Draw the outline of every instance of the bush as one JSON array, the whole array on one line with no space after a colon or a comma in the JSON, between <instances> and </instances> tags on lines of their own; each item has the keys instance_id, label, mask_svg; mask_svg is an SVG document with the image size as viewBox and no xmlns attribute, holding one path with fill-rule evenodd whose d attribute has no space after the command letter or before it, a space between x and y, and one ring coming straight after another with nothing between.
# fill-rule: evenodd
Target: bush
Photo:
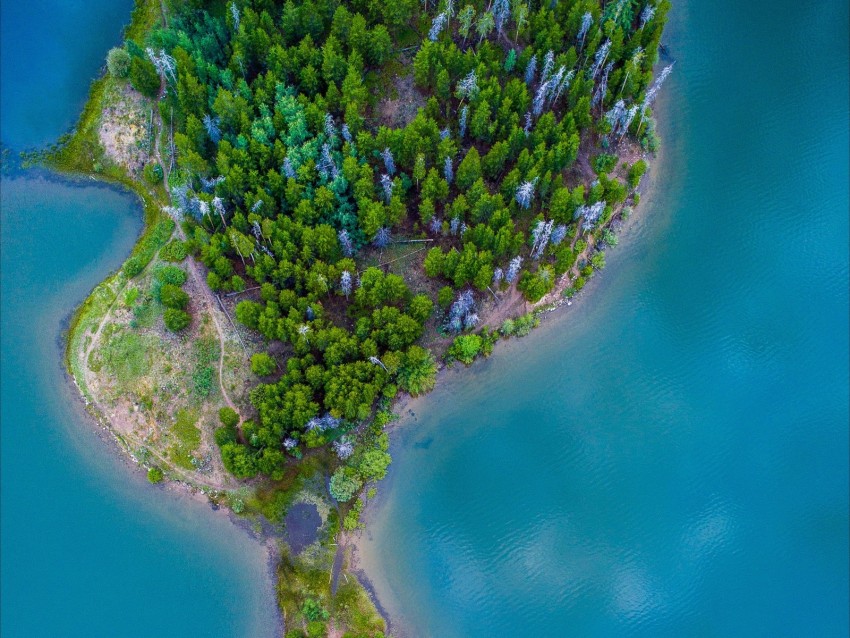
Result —
<instances>
[{"instance_id":1,"label":"bush","mask_svg":"<svg viewBox=\"0 0 850 638\"><path fill-rule=\"evenodd\" d=\"M222 407L218 413L219 419L222 425L228 428L235 428L239 421L239 415L232 407Z\"/></svg>"},{"instance_id":2,"label":"bush","mask_svg":"<svg viewBox=\"0 0 850 638\"><path fill-rule=\"evenodd\" d=\"M160 297L162 304L169 308L184 310L189 302L189 295L179 287L173 284L164 284L160 291Z\"/></svg>"},{"instance_id":3,"label":"bush","mask_svg":"<svg viewBox=\"0 0 850 638\"><path fill-rule=\"evenodd\" d=\"M353 469L348 467L338 468L331 478L330 483L330 492L332 497L339 502L346 502L352 498L362 486L362 482Z\"/></svg>"},{"instance_id":4,"label":"bush","mask_svg":"<svg viewBox=\"0 0 850 638\"><path fill-rule=\"evenodd\" d=\"M302 607L302 614L306 617L308 621L327 620L329 616L329 614L322 606L319 602L311 598L307 598Z\"/></svg>"},{"instance_id":5,"label":"bush","mask_svg":"<svg viewBox=\"0 0 850 638\"><path fill-rule=\"evenodd\" d=\"M248 447L234 442L221 445L221 451L222 461L226 469L231 473L238 478L250 478L256 476L258 471L255 458Z\"/></svg>"},{"instance_id":6,"label":"bush","mask_svg":"<svg viewBox=\"0 0 850 638\"><path fill-rule=\"evenodd\" d=\"M267 376L273 373L276 368L276 365L274 359L266 353L257 353L252 356L251 361L251 368L253 373L259 376Z\"/></svg>"},{"instance_id":7,"label":"bush","mask_svg":"<svg viewBox=\"0 0 850 638\"><path fill-rule=\"evenodd\" d=\"M128 75L131 65L131 55L123 48L115 47L110 50L107 55L107 67L109 72L113 77L124 78Z\"/></svg>"},{"instance_id":8,"label":"bush","mask_svg":"<svg viewBox=\"0 0 850 638\"><path fill-rule=\"evenodd\" d=\"M534 313L530 313L516 318L515 323L514 335L520 337L527 336L531 331L531 330L539 325L539 319Z\"/></svg>"},{"instance_id":9,"label":"bush","mask_svg":"<svg viewBox=\"0 0 850 638\"><path fill-rule=\"evenodd\" d=\"M324 638L327 634L327 627L325 622L319 621L310 621L307 626L307 634L308 638Z\"/></svg>"},{"instance_id":10,"label":"bush","mask_svg":"<svg viewBox=\"0 0 850 638\"><path fill-rule=\"evenodd\" d=\"M436 363L432 354L420 346L412 345L405 354L403 361L398 373L398 382L401 388L413 396L426 393L433 389L436 379Z\"/></svg>"},{"instance_id":11,"label":"bush","mask_svg":"<svg viewBox=\"0 0 850 638\"><path fill-rule=\"evenodd\" d=\"M359 519L363 506L363 501L358 500L346 514L343 520L343 528L347 531L352 531L360 527Z\"/></svg>"},{"instance_id":12,"label":"bush","mask_svg":"<svg viewBox=\"0 0 850 638\"><path fill-rule=\"evenodd\" d=\"M159 255L161 259L171 262L180 262L187 256L188 250L185 242L178 240L172 240L161 249Z\"/></svg>"},{"instance_id":13,"label":"bush","mask_svg":"<svg viewBox=\"0 0 850 638\"><path fill-rule=\"evenodd\" d=\"M603 251L598 251L592 256L591 261L591 266L597 270L601 270L605 265L605 255Z\"/></svg>"},{"instance_id":14,"label":"bush","mask_svg":"<svg viewBox=\"0 0 850 638\"><path fill-rule=\"evenodd\" d=\"M154 272L154 278L164 284L171 284L177 286L182 286L185 282L187 278L187 273L182 269L176 266L167 265L156 268Z\"/></svg>"},{"instance_id":15,"label":"bush","mask_svg":"<svg viewBox=\"0 0 850 638\"><path fill-rule=\"evenodd\" d=\"M189 314L182 310L171 308L167 308L164 313L164 321L167 329L173 332L178 332L183 330L189 326L191 319Z\"/></svg>"},{"instance_id":16,"label":"bush","mask_svg":"<svg viewBox=\"0 0 850 638\"><path fill-rule=\"evenodd\" d=\"M619 158L615 155L609 154L600 154L593 159L593 166L594 170L597 174L606 173L610 173L616 166Z\"/></svg>"},{"instance_id":17,"label":"bush","mask_svg":"<svg viewBox=\"0 0 850 638\"><path fill-rule=\"evenodd\" d=\"M519 282L517 288L524 293L525 298L530 302L535 303L548 293L553 288L555 279L554 270L551 266L541 264L535 273L531 273L527 271L523 272Z\"/></svg>"},{"instance_id":18,"label":"bush","mask_svg":"<svg viewBox=\"0 0 850 638\"><path fill-rule=\"evenodd\" d=\"M237 432L235 427L222 426L216 429L214 433L214 438L217 445L221 447L229 443L236 443L237 439Z\"/></svg>"},{"instance_id":19,"label":"bush","mask_svg":"<svg viewBox=\"0 0 850 638\"><path fill-rule=\"evenodd\" d=\"M146 264L139 256L133 256L126 261L124 265L124 273L129 278L134 278L142 272Z\"/></svg>"},{"instance_id":20,"label":"bush","mask_svg":"<svg viewBox=\"0 0 850 638\"><path fill-rule=\"evenodd\" d=\"M454 292L452 288L448 286L444 286L439 290L438 295L438 304L441 308L445 309L449 307L452 303L454 299Z\"/></svg>"},{"instance_id":21,"label":"bush","mask_svg":"<svg viewBox=\"0 0 850 638\"><path fill-rule=\"evenodd\" d=\"M148 470L147 477L152 484L156 484L160 482L164 479L164 475L161 469L157 467L153 467Z\"/></svg>"},{"instance_id":22,"label":"bush","mask_svg":"<svg viewBox=\"0 0 850 638\"><path fill-rule=\"evenodd\" d=\"M647 170L647 163L642 158L633 164L628 172L628 182L631 189L635 189L639 184L640 180Z\"/></svg>"},{"instance_id":23,"label":"bush","mask_svg":"<svg viewBox=\"0 0 850 638\"><path fill-rule=\"evenodd\" d=\"M136 57L132 59L129 71L129 76L132 86L138 91L147 97L154 98L158 97L160 86L160 77L155 67L149 60L140 57Z\"/></svg>"},{"instance_id":24,"label":"bush","mask_svg":"<svg viewBox=\"0 0 850 638\"><path fill-rule=\"evenodd\" d=\"M151 184L154 185L161 183L164 177L162 166L156 162L146 164L143 170L143 175L146 181Z\"/></svg>"},{"instance_id":25,"label":"bush","mask_svg":"<svg viewBox=\"0 0 850 638\"><path fill-rule=\"evenodd\" d=\"M482 339L479 335L473 334L468 335L463 335L456 337L448 352L449 355L467 365L471 364L475 358L480 353L482 346Z\"/></svg>"}]
</instances>

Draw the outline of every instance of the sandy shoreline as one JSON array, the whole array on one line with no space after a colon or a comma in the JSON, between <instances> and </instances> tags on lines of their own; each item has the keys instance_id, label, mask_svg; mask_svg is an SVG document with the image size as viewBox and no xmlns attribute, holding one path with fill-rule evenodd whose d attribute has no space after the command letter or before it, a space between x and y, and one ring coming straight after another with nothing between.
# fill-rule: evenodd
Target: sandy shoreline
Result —
<instances>
[{"instance_id":1,"label":"sandy shoreline","mask_svg":"<svg viewBox=\"0 0 850 638\"><path fill-rule=\"evenodd\" d=\"M274 602L271 617L275 635L284 635L284 621L277 600L277 569L280 559L279 536L271 532L269 524L262 525L259 534L251 520L237 516L227 507L216 503L207 494L197 487L181 480L171 479L150 487L169 494L171 499L187 498L199 504L206 505L211 515L228 520L230 524L239 529L258 545L258 550L265 553L265 567L270 585L269 595ZM86 399L76 379L62 361L60 368L81 417L92 425L92 430L103 444L109 448L109 453L122 465L122 469L132 474L141 483L147 481L146 469L129 447L112 428L106 418L100 412L95 405ZM69 327L76 308L62 321L60 334L56 338L63 354L68 346Z\"/></svg>"},{"instance_id":2,"label":"sandy shoreline","mask_svg":"<svg viewBox=\"0 0 850 638\"><path fill-rule=\"evenodd\" d=\"M407 626L395 610L391 613L386 600L381 600L374 579L379 570L365 543L377 512L382 507L391 488L391 478L387 476L379 487L377 497L367 500L360 518L365 528L346 535L344 542L348 551L349 571L356 575L361 584L371 597L376 608L387 624L387 634L399 638L411 637L417 634ZM655 203L660 185L660 177L666 173L666 158L662 136L662 145L651 161L649 169L639 185L640 201L626 220L621 220L616 235L621 244L639 239L639 231L647 210ZM562 294L565 287L561 281L537 306L541 323L562 322L570 315L566 312L555 312L565 308L578 309L592 297L598 283L599 274L590 280L585 288L568 300ZM425 409L429 395L414 397L404 394L394 402L392 409L400 417L385 428L392 440L397 440L401 428L415 420L418 412ZM442 364L438 370L436 382L439 387L451 370ZM658 101L659 111L664 110L666 99L663 94ZM493 355L497 355L504 346L501 342L496 344ZM514 336L509 343L520 340Z\"/></svg>"}]
</instances>

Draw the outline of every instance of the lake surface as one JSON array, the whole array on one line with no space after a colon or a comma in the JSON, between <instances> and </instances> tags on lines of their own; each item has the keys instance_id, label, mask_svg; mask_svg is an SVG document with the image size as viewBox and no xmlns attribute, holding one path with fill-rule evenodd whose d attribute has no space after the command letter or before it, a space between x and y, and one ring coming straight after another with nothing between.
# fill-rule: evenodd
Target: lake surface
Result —
<instances>
[{"instance_id":1,"label":"lake surface","mask_svg":"<svg viewBox=\"0 0 850 638\"><path fill-rule=\"evenodd\" d=\"M133 196L89 181L77 183L46 173L26 172L3 176L1 186L0 316L2 340L0 407L2 443L0 532L2 563L0 632L4 637L79 636L273 636L275 605L265 551L249 535L201 503L148 484L143 473L123 461L111 439L93 428L75 389L64 375L62 332L71 313L95 285L124 261L141 229L143 212ZM64 133L73 123L109 46L119 41L122 24L129 19L132 1L43 1L2 3L2 94L0 112L3 144L14 151L40 146Z\"/></svg>"},{"instance_id":2,"label":"lake surface","mask_svg":"<svg viewBox=\"0 0 850 638\"><path fill-rule=\"evenodd\" d=\"M361 560L396 628L418 636L846 636L848 632L848 9L846 1L811 2L676 1L667 42L677 62L659 106L664 152L655 169L656 189L642 205L636 225L608 256L609 267L589 285L583 300L549 318L530 338L500 345L492 359L442 377L435 392L414 404L392 444L394 462L370 514Z\"/></svg>"}]
</instances>

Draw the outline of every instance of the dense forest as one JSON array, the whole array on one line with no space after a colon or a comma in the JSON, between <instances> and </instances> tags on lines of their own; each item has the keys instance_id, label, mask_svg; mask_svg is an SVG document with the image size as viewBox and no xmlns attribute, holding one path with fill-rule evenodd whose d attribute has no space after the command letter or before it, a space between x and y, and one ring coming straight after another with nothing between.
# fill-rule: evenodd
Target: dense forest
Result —
<instances>
[{"instance_id":1,"label":"dense forest","mask_svg":"<svg viewBox=\"0 0 850 638\"><path fill-rule=\"evenodd\" d=\"M340 462L329 486L338 501L350 501L364 483L382 477L389 462L385 437L371 436L369 446L358 445L356 427L401 390L416 395L434 387L437 355L469 363L501 336L527 332L532 318L521 317L490 330L478 316L482 300L517 290L536 303L566 276L570 292L580 289L605 256L585 249L612 239L606 224L633 192L647 166L642 159L623 167L617 150L627 143L652 151L657 145L649 108L669 68L652 80L668 3L664 0L477 0L472 3L357 0L241 0L230 3L188 1L159 29L110 53L109 68L159 104L160 115L170 130L167 166L148 167L154 178L166 179L172 202L166 211L187 230L186 249L208 266L208 286L222 293L252 290L234 309L237 320L279 347L252 357L252 371L263 379L250 396L257 415L244 422L226 409L216 436L225 466L238 477L281 477L288 462L311 448L330 445ZM405 277L381 267L381 254L397 242L422 241L421 277ZM171 330L187 326L185 293L171 285ZM455 339L445 354L420 346L426 329ZM409 116L388 113L381 105L397 88Z\"/></svg>"}]
</instances>

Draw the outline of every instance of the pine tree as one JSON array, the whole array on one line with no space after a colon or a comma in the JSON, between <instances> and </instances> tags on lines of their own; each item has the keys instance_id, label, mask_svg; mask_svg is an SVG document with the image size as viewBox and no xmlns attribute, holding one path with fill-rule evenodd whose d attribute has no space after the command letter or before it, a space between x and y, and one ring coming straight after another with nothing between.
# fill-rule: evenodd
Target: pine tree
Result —
<instances>
[{"instance_id":1,"label":"pine tree","mask_svg":"<svg viewBox=\"0 0 850 638\"><path fill-rule=\"evenodd\" d=\"M508 270L505 276L505 281L510 284L516 280L520 270L523 260L521 256L517 255L510 261L509 265Z\"/></svg>"},{"instance_id":2,"label":"pine tree","mask_svg":"<svg viewBox=\"0 0 850 638\"><path fill-rule=\"evenodd\" d=\"M526 85L531 86L534 82L536 74L537 60L536 53L529 59L525 71L525 79Z\"/></svg>"},{"instance_id":3,"label":"pine tree","mask_svg":"<svg viewBox=\"0 0 850 638\"><path fill-rule=\"evenodd\" d=\"M476 13L473 5L467 4L458 16L459 24L459 31L463 38L463 43L465 43L473 24Z\"/></svg>"},{"instance_id":4,"label":"pine tree","mask_svg":"<svg viewBox=\"0 0 850 638\"><path fill-rule=\"evenodd\" d=\"M536 178L535 180L522 182L517 188L515 194L515 198L517 202L522 208L527 209L530 207L534 193Z\"/></svg>"},{"instance_id":5,"label":"pine tree","mask_svg":"<svg viewBox=\"0 0 850 638\"><path fill-rule=\"evenodd\" d=\"M577 35L577 39L580 43L580 49L583 47L584 41L590 27L593 23L593 19L592 15L588 10L582 17L581 25L579 31Z\"/></svg>"},{"instance_id":6,"label":"pine tree","mask_svg":"<svg viewBox=\"0 0 850 638\"><path fill-rule=\"evenodd\" d=\"M440 34L446 25L447 19L447 15L444 13L439 13L432 21L428 36L429 40L436 42Z\"/></svg>"},{"instance_id":7,"label":"pine tree","mask_svg":"<svg viewBox=\"0 0 850 638\"><path fill-rule=\"evenodd\" d=\"M352 277L350 271L344 270L341 275L340 280L340 290L345 297L348 298L352 291Z\"/></svg>"},{"instance_id":8,"label":"pine tree","mask_svg":"<svg viewBox=\"0 0 850 638\"><path fill-rule=\"evenodd\" d=\"M221 139L221 134L219 126L219 118L212 118L209 114L205 114L203 120L203 124L211 141L215 144L218 144Z\"/></svg>"},{"instance_id":9,"label":"pine tree","mask_svg":"<svg viewBox=\"0 0 850 638\"><path fill-rule=\"evenodd\" d=\"M354 248L353 243L347 230L341 229L338 233L338 238L343 254L347 257L351 257L354 253Z\"/></svg>"},{"instance_id":10,"label":"pine tree","mask_svg":"<svg viewBox=\"0 0 850 638\"><path fill-rule=\"evenodd\" d=\"M453 164L452 159L447 156L444 162L444 177L446 181L450 184L452 183L454 177Z\"/></svg>"},{"instance_id":11,"label":"pine tree","mask_svg":"<svg viewBox=\"0 0 850 638\"><path fill-rule=\"evenodd\" d=\"M386 202L389 203L391 200L393 192L393 183L391 178L386 174L382 174L381 179L380 177L382 187Z\"/></svg>"},{"instance_id":12,"label":"pine tree","mask_svg":"<svg viewBox=\"0 0 850 638\"><path fill-rule=\"evenodd\" d=\"M391 235L389 229L385 227L379 228L374 237L372 242L375 247L380 248L384 248L390 243L391 239Z\"/></svg>"},{"instance_id":13,"label":"pine tree","mask_svg":"<svg viewBox=\"0 0 850 638\"><path fill-rule=\"evenodd\" d=\"M386 171L390 176L394 176L396 170L392 153L387 146L382 153L382 157L385 165Z\"/></svg>"}]
</instances>

